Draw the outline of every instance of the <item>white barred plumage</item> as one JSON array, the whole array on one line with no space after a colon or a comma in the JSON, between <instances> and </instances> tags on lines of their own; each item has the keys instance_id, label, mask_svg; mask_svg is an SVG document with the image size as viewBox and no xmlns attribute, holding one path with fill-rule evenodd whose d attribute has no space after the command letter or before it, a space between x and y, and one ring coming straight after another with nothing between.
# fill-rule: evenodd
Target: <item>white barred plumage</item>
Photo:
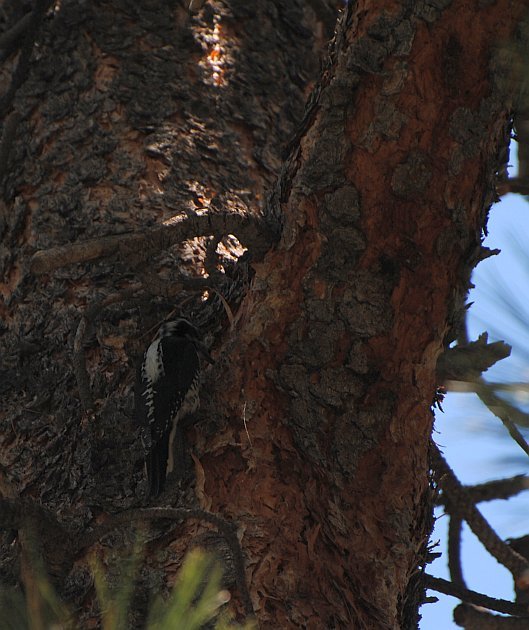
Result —
<instances>
[{"instance_id":1,"label":"white barred plumage","mask_svg":"<svg viewBox=\"0 0 529 630\"><path fill-rule=\"evenodd\" d=\"M197 329L186 319L178 319L166 323L161 326L155 338L145 352L137 372L135 396L135 415L142 428L142 441L144 445L149 495L156 496L163 491L167 473L173 470L173 442L178 421L186 415L194 412L199 404L200 366L199 352L210 360L205 348L200 340Z\"/></svg>"}]
</instances>

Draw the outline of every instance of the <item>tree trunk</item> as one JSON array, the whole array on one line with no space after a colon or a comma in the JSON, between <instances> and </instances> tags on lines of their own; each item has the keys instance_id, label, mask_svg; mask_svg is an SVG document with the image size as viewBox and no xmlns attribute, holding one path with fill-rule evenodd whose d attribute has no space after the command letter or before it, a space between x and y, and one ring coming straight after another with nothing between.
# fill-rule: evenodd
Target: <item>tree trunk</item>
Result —
<instances>
[{"instance_id":1,"label":"tree trunk","mask_svg":"<svg viewBox=\"0 0 529 630\"><path fill-rule=\"evenodd\" d=\"M33 252L94 237L137 229L194 211L264 214L269 224L281 226L280 240L254 268L255 275L230 332L227 327L214 343L215 365L207 371L198 423L186 435L193 451L195 482L163 497L163 505L199 506L237 525L254 612L263 628L411 628L416 624L420 599L419 567L424 564L432 514L428 458L437 356L456 335L472 269L482 256L481 237L509 137L511 101L509 42L526 5L506 2L359 3L345 7L318 85L312 90L334 17L330 2L208 2L193 16L177 2L63 2L27 30L23 48L6 59L13 80L0 105L5 121L0 152L4 192L0 221L3 306L1 461L11 495L37 499L69 525L85 526L140 503L144 487L141 446L131 418L133 366L147 340L153 304L119 303L103 312L84 348L96 411L83 413L70 357L80 315L97 300L136 286L139 279L174 281L176 253L193 269L204 256L204 241L160 253L142 267L121 256L36 276L28 271ZM166 566L152 551L147 560L153 583L167 579L206 527L198 521L165 538ZM83 623L96 613L86 609ZM172 304L159 303L164 315ZM302 119L303 100L311 96Z\"/></svg>"}]
</instances>

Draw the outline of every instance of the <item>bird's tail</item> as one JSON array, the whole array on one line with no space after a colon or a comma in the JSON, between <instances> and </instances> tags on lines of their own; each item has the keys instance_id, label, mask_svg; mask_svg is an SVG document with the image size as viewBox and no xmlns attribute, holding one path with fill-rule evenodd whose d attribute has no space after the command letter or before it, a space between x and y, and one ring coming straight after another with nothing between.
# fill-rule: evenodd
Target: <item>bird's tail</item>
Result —
<instances>
[{"instance_id":1,"label":"bird's tail","mask_svg":"<svg viewBox=\"0 0 529 630\"><path fill-rule=\"evenodd\" d=\"M152 449L146 458L146 464L148 483L148 495L156 497L163 491L165 485L167 468L169 436L164 436Z\"/></svg>"}]
</instances>

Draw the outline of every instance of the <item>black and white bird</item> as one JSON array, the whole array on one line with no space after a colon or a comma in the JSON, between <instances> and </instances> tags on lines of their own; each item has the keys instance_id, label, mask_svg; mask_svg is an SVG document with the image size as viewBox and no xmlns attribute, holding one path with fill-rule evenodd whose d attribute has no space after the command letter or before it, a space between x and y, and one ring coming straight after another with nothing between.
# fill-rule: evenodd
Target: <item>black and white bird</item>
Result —
<instances>
[{"instance_id":1,"label":"black and white bird","mask_svg":"<svg viewBox=\"0 0 529 630\"><path fill-rule=\"evenodd\" d=\"M199 354L212 361L200 337L197 329L187 319L179 319L162 324L155 338L146 350L137 371L135 394L135 415L142 428L141 436L144 447L149 496L157 496L163 491L167 474L173 470L173 443L178 421L186 415L194 412L199 405L200 363Z\"/></svg>"}]
</instances>

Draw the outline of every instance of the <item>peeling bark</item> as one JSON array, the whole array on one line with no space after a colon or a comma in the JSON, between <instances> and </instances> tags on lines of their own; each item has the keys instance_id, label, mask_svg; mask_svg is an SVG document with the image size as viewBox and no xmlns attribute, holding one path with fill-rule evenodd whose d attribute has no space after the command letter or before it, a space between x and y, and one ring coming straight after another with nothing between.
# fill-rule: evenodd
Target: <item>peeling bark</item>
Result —
<instances>
[{"instance_id":1,"label":"peeling bark","mask_svg":"<svg viewBox=\"0 0 529 630\"><path fill-rule=\"evenodd\" d=\"M346 10L329 65L307 111L302 134L285 167L275 199L275 213L285 215L281 245L259 267L235 349L234 385L222 398L231 407L230 446L242 444L241 455L228 457L224 445L200 460L206 468L206 492L218 510L242 523L258 617L266 626L385 628L412 627L414 579L431 523L429 514L428 445L433 420L429 408L435 388L435 364L441 349L454 338L474 263L479 261L488 208L494 200L499 148L507 141L511 117L503 79L509 69L494 43L507 39L517 23L510 4L481 7L451 3L403 8L376 2Z\"/></svg>"}]
</instances>

